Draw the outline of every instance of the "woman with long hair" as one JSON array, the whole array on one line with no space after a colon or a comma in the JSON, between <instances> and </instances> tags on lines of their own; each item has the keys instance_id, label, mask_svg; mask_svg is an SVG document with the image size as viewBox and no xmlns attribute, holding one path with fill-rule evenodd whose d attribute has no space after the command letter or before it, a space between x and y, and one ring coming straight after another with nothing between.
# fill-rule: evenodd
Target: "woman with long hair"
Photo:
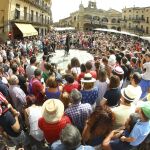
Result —
<instances>
[{"instance_id":1,"label":"woman with long hair","mask_svg":"<svg viewBox=\"0 0 150 150\"><path fill-rule=\"evenodd\" d=\"M114 121L115 120L114 115L109 107L105 105L101 105L97 107L96 108L93 113L92 113L87 121L82 134L83 140L86 144L93 146L97 146L97 145L101 144L104 138L112 129Z\"/></svg>"}]
</instances>

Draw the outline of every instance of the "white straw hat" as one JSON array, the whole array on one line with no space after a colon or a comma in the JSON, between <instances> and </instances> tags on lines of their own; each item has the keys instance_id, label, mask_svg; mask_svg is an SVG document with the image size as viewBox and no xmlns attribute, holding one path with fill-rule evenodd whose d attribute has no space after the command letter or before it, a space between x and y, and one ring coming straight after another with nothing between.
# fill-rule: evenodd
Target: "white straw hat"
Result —
<instances>
[{"instance_id":1,"label":"white straw hat","mask_svg":"<svg viewBox=\"0 0 150 150\"><path fill-rule=\"evenodd\" d=\"M85 77L81 79L81 82L88 83L95 82L96 81L95 77L94 79L90 73L87 73L83 76Z\"/></svg>"},{"instance_id":2,"label":"white straw hat","mask_svg":"<svg viewBox=\"0 0 150 150\"><path fill-rule=\"evenodd\" d=\"M55 123L61 120L61 119L64 114L64 104L58 99L47 99L49 100L45 101L42 107L42 115L46 122L49 123Z\"/></svg>"}]
</instances>

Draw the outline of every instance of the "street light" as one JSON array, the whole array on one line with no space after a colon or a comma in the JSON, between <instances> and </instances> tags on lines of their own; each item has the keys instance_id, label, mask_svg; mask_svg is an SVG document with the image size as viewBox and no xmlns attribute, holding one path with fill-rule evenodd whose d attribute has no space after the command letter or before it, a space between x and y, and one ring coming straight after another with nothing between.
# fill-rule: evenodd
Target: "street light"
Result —
<instances>
[{"instance_id":1,"label":"street light","mask_svg":"<svg viewBox=\"0 0 150 150\"><path fill-rule=\"evenodd\" d=\"M6 10L0 10L0 12L3 12L3 20L2 18L3 22L3 34L4 32L4 20L5 22L4 17L4 11Z\"/></svg>"}]
</instances>

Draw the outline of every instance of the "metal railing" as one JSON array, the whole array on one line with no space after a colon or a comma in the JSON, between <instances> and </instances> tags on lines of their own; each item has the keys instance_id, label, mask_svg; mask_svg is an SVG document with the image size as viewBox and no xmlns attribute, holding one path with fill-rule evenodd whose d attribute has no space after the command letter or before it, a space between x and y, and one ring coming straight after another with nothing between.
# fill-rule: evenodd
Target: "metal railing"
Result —
<instances>
[{"instance_id":1,"label":"metal railing","mask_svg":"<svg viewBox=\"0 0 150 150\"><path fill-rule=\"evenodd\" d=\"M46 20L45 17L42 17L42 15L32 15L28 13L25 14L21 13L17 15L15 11L12 11L11 14L10 20L15 21L24 22L41 24L47 25L50 24L50 20L48 20L48 17Z\"/></svg>"},{"instance_id":2,"label":"metal railing","mask_svg":"<svg viewBox=\"0 0 150 150\"><path fill-rule=\"evenodd\" d=\"M34 5L42 10L48 12L46 13L50 13L50 8L47 4L46 6L46 3L40 3L40 1L34 0L25 0L31 3L33 5Z\"/></svg>"}]
</instances>

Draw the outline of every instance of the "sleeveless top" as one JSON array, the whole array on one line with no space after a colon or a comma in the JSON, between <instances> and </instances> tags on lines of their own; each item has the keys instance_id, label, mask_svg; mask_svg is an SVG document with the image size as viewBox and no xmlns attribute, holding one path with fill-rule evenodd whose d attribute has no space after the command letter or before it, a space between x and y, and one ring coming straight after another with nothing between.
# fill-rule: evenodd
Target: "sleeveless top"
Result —
<instances>
[{"instance_id":1,"label":"sleeveless top","mask_svg":"<svg viewBox=\"0 0 150 150\"><path fill-rule=\"evenodd\" d=\"M38 126L38 121L40 117L41 119L42 115L42 107L34 106L36 107L29 107L29 115L28 119L29 117L30 131L30 135L35 139L38 141L42 141L44 138L43 133Z\"/></svg>"},{"instance_id":2,"label":"sleeveless top","mask_svg":"<svg viewBox=\"0 0 150 150\"><path fill-rule=\"evenodd\" d=\"M57 91L55 92L49 92L47 87L45 93L47 98L49 99L54 98L59 99L59 98L61 94L60 89L59 91L59 87L57 87Z\"/></svg>"}]
</instances>

